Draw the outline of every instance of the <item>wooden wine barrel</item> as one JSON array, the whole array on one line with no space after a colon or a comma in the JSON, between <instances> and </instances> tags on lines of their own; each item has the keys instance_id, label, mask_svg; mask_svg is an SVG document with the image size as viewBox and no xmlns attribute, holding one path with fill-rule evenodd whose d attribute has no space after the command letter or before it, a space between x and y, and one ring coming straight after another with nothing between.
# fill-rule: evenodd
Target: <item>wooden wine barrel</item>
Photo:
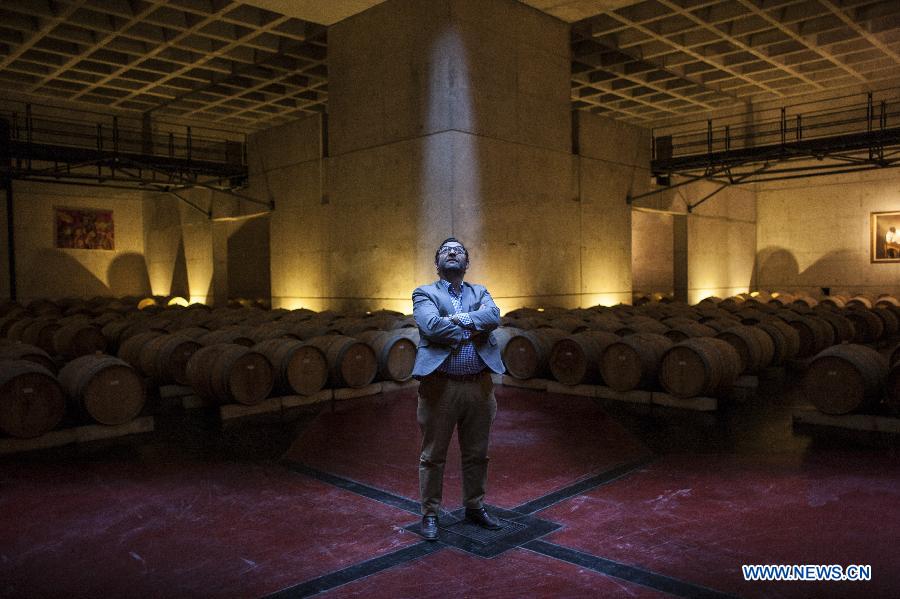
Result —
<instances>
[{"instance_id":1,"label":"wooden wine barrel","mask_svg":"<svg viewBox=\"0 0 900 599\"><path fill-rule=\"evenodd\" d=\"M21 342L37 346L51 354L56 354L53 342L53 337L56 331L61 328L56 319L52 318L36 318L27 325L21 332L19 339Z\"/></svg>"},{"instance_id":2,"label":"wooden wine barrel","mask_svg":"<svg viewBox=\"0 0 900 599\"><path fill-rule=\"evenodd\" d=\"M700 396L719 396L729 391L740 373L741 365L740 357L731 345L722 340L709 337L696 337L681 342L668 349L662 358L659 375L660 382L667 392L676 397L685 398Z\"/></svg>"},{"instance_id":3,"label":"wooden wine barrel","mask_svg":"<svg viewBox=\"0 0 900 599\"><path fill-rule=\"evenodd\" d=\"M196 340L210 332L210 330L204 327L196 326L189 326L187 327L181 328L174 331L177 334L188 337L192 339Z\"/></svg>"},{"instance_id":4,"label":"wooden wine barrel","mask_svg":"<svg viewBox=\"0 0 900 599\"><path fill-rule=\"evenodd\" d=\"M872 309L872 313L879 317L882 321L884 330L883 334L883 338L894 338L900 331L900 319L894 312L887 308L879 306Z\"/></svg>"},{"instance_id":5,"label":"wooden wine barrel","mask_svg":"<svg viewBox=\"0 0 900 599\"><path fill-rule=\"evenodd\" d=\"M52 300L41 298L33 300L27 304L26 308L28 312L36 316L45 316L55 318L61 316L62 310Z\"/></svg>"},{"instance_id":6,"label":"wooden wine barrel","mask_svg":"<svg viewBox=\"0 0 900 599\"><path fill-rule=\"evenodd\" d=\"M219 403L230 403L234 402L246 405L256 405L269 396L274 384L274 374L273 367L264 355L243 345L223 343L201 347L190 358L186 367L186 374L192 388L203 397Z\"/></svg>"},{"instance_id":7,"label":"wooden wine barrel","mask_svg":"<svg viewBox=\"0 0 900 599\"><path fill-rule=\"evenodd\" d=\"M85 355L96 353L102 353L106 351L107 342L100 329L86 321L75 321L62 326L54 333L53 342L55 353L69 360Z\"/></svg>"},{"instance_id":8,"label":"wooden wine barrel","mask_svg":"<svg viewBox=\"0 0 900 599\"><path fill-rule=\"evenodd\" d=\"M818 305L818 301L812 297L808 295L804 294L797 294L794 299L791 303L794 305L798 305L810 308L814 307Z\"/></svg>"},{"instance_id":9,"label":"wooden wine barrel","mask_svg":"<svg viewBox=\"0 0 900 599\"><path fill-rule=\"evenodd\" d=\"M556 342L552 347L549 362L550 371L555 379L563 384L570 385L598 382L600 378L599 364L601 356L608 345L619 340L620 336L604 331L586 331L567 336Z\"/></svg>"},{"instance_id":10,"label":"wooden wine barrel","mask_svg":"<svg viewBox=\"0 0 900 599\"><path fill-rule=\"evenodd\" d=\"M900 343L897 343L889 353L889 362L892 366L900 361Z\"/></svg>"},{"instance_id":11,"label":"wooden wine barrel","mask_svg":"<svg viewBox=\"0 0 900 599\"><path fill-rule=\"evenodd\" d=\"M779 366L786 364L788 360L793 360L798 355L800 343L799 335L795 329L777 318L757 325L757 327L771 338L773 345L773 352L772 365Z\"/></svg>"},{"instance_id":12,"label":"wooden wine barrel","mask_svg":"<svg viewBox=\"0 0 900 599\"><path fill-rule=\"evenodd\" d=\"M728 319L708 318L704 318L700 323L712 329L717 332L721 332L740 324L740 321Z\"/></svg>"},{"instance_id":13,"label":"wooden wine barrel","mask_svg":"<svg viewBox=\"0 0 900 599\"><path fill-rule=\"evenodd\" d=\"M623 336L639 333L648 333L665 334L670 328L658 321L648 319L646 320L636 320L625 324L615 331L616 335Z\"/></svg>"},{"instance_id":14,"label":"wooden wine barrel","mask_svg":"<svg viewBox=\"0 0 900 599\"><path fill-rule=\"evenodd\" d=\"M56 365L48 353L36 346L17 342L0 343L0 360L24 360L34 363L43 367L52 373L55 373L57 369Z\"/></svg>"},{"instance_id":15,"label":"wooden wine barrel","mask_svg":"<svg viewBox=\"0 0 900 599\"><path fill-rule=\"evenodd\" d=\"M796 330L799 336L799 345L797 357L802 358L811 357L832 344L834 337L834 330L824 321L814 316L803 316L795 315L788 317L788 313L778 313L783 318L788 318L787 323Z\"/></svg>"},{"instance_id":16,"label":"wooden wine barrel","mask_svg":"<svg viewBox=\"0 0 900 599\"><path fill-rule=\"evenodd\" d=\"M107 344L108 351L113 351L117 352L123 343L128 339L136 335L147 332L155 332L159 334L163 334L169 332L165 329L160 329L155 327L145 318L126 318L108 323L102 327L101 332L107 340Z\"/></svg>"},{"instance_id":17,"label":"wooden wine barrel","mask_svg":"<svg viewBox=\"0 0 900 599\"><path fill-rule=\"evenodd\" d=\"M886 382L886 404L889 410L892 414L900 416L900 361L894 363L890 369Z\"/></svg>"},{"instance_id":18,"label":"wooden wine barrel","mask_svg":"<svg viewBox=\"0 0 900 599\"><path fill-rule=\"evenodd\" d=\"M365 343L374 351L378 364L377 375L381 380L404 381L410 380L415 361L419 338L411 339L409 331L413 329L398 329L389 331L379 330L371 330L357 334L356 338Z\"/></svg>"},{"instance_id":19,"label":"wooden wine barrel","mask_svg":"<svg viewBox=\"0 0 900 599\"><path fill-rule=\"evenodd\" d=\"M369 331L377 331L382 330L382 320L371 318L357 318L355 319L344 319L337 327L341 335L356 337L361 333Z\"/></svg>"},{"instance_id":20,"label":"wooden wine barrel","mask_svg":"<svg viewBox=\"0 0 900 599\"><path fill-rule=\"evenodd\" d=\"M588 323L580 318L573 317L568 315L564 315L549 319L548 322L551 328L562 330L570 334L574 334L588 329Z\"/></svg>"},{"instance_id":21,"label":"wooden wine barrel","mask_svg":"<svg viewBox=\"0 0 900 599\"><path fill-rule=\"evenodd\" d=\"M592 318L588 323L588 330L599 330L614 333L625 325L623 322L617 318L610 315L600 315L602 316Z\"/></svg>"},{"instance_id":22,"label":"wooden wine barrel","mask_svg":"<svg viewBox=\"0 0 900 599\"><path fill-rule=\"evenodd\" d=\"M324 322L317 321L315 322L306 322L299 324L290 324L289 329L290 333L302 340L308 340L317 337L340 334L336 328Z\"/></svg>"},{"instance_id":23,"label":"wooden wine barrel","mask_svg":"<svg viewBox=\"0 0 900 599\"><path fill-rule=\"evenodd\" d=\"M889 294L880 294L876 300L875 304L876 306L889 307L889 306L900 307L900 299L893 295Z\"/></svg>"},{"instance_id":24,"label":"wooden wine barrel","mask_svg":"<svg viewBox=\"0 0 900 599\"><path fill-rule=\"evenodd\" d=\"M847 303L850 299L849 297L842 295L833 295L827 296L819 300L819 305L832 306L839 309L846 307Z\"/></svg>"},{"instance_id":25,"label":"wooden wine barrel","mask_svg":"<svg viewBox=\"0 0 900 599\"><path fill-rule=\"evenodd\" d=\"M662 324L663 324L670 328L676 327L682 325L692 326L698 322L699 318L691 318L681 315L679 316L672 316L661 319Z\"/></svg>"},{"instance_id":26,"label":"wooden wine barrel","mask_svg":"<svg viewBox=\"0 0 900 599\"><path fill-rule=\"evenodd\" d=\"M868 309L874 308L875 302L875 298L866 294L858 294L849 299L846 303L846 307L862 307Z\"/></svg>"},{"instance_id":27,"label":"wooden wine barrel","mask_svg":"<svg viewBox=\"0 0 900 599\"><path fill-rule=\"evenodd\" d=\"M197 342L204 346L218 344L235 344L250 347L254 345L253 339L240 328L228 328L211 331L197 338Z\"/></svg>"},{"instance_id":28,"label":"wooden wine barrel","mask_svg":"<svg viewBox=\"0 0 900 599\"><path fill-rule=\"evenodd\" d=\"M511 326L500 326L491 333L497 342L498 349L502 355L510 339L522 333L522 329Z\"/></svg>"},{"instance_id":29,"label":"wooden wine barrel","mask_svg":"<svg viewBox=\"0 0 900 599\"><path fill-rule=\"evenodd\" d=\"M325 356L319 348L295 339L275 339L262 341L251 348L265 356L272 365L274 373L274 388L281 393L307 395L311 395L321 390L327 384L329 375L327 361Z\"/></svg>"},{"instance_id":30,"label":"wooden wine barrel","mask_svg":"<svg viewBox=\"0 0 900 599\"><path fill-rule=\"evenodd\" d=\"M879 401L884 381L887 376L889 368L887 360L875 350L865 346L854 344L844 344L830 347L817 354L810 364L802 380L802 389L807 399L820 411L827 414L845 414L874 408Z\"/></svg>"},{"instance_id":31,"label":"wooden wine barrel","mask_svg":"<svg viewBox=\"0 0 900 599\"><path fill-rule=\"evenodd\" d=\"M39 436L55 428L61 420L65 412L65 395L54 375L48 370L33 362L24 360L1 360L0 365L0 431L11 436L21 438L30 438Z\"/></svg>"},{"instance_id":32,"label":"wooden wine barrel","mask_svg":"<svg viewBox=\"0 0 900 599\"><path fill-rule=\"evenodd\" d=\"M737 351L741 361L741 373L757 373L772 364L775 352L775 347L772 338L764 331L756 326L739 325L716 334L716 338L726 341Z\"/></svg>"},{"instance_id":33,"label":"wooden wine barrel","mask_svg":"<svg viewBox=\"0 0 900 599\"><path fill-rule=\"evenodd\" d=\"M815 315L829 324L833 328L835 343L841 343L853 341L856 331L852 321L839 312L832 309L816 309Z\"/></svg>"},{"instance_id":34,"label":"wooden wine barrel","mask_svg":"<svg viewBox=\"0 0 900 599\"><path fill-rule=\"evenodd\" d=\"M33 316L22 316L13 319L6 328L5 338L16 341L21 341L21 336L23 332L30 324L36 320Z\"/></svg>"},{"instance_id":35,"label":"wooden wine barrel","mask_svg":"<svg viewBox=\"0 0 900 599\"><path fill-rule=\"evenodd\" d=\"M856 344L867 343L873 343L880 339L884 333L884 325L882 320L870 310L866 308L859 307L843 310L842 315L852 322L855 334L851 341Z\"/></svg>"},{"instance_id":36,"label":"wooden wine barrel","mask_svg":"<svg viewBox=\"0 0 900 599\"><path fill-rule=\"evenodd\" d=\"M777 307L781 307L786 306L794 302L797 296L794 294L783 292L781 292L776 294L772 294L772 296L768 301L769 305Z\"/></svg>"},{"instance_id":37,"label":"wooden wine barrel","mask_svg":"<svg viewBox=\"0 0 900 599\"><path fill-rule=\"evenodd\" d=\"M100 424L115 425L123 424L135 418L141 411L145 402L145 391L141 378L133 368L124 361L112 356L100 354L93 354L80 357L66 364L59 373L59 382L69 398L88 416Z\"/></svg>"},{"instance_id":38,"label":"wooden wine barrel","mask_svg":"<svg viewBox=\"0 0 900 599\"><path fill-rule=\"evenodd\" d=\"M326 357L329 369L329 380L333 387L346 387L357 388L365 386L371 383L377 374L378 366L377 358L373 350L366 344L353 338L340 335L326 335L308 339L307 343L319 348Z\"/></svg>"},{"instance_id":39,"label":"wooden wine barrel","mask_svg":"<svg viewBox=\"0 0 900 599\"><path fill-rule=\"evenodd\" d=\"M602 354L599 365L602 378L605 384L615 390L623 392L635 389L650 389L658 385L658 373L662 356L674 344L668 337L654 333L637 333L619 339L609 345Z\"/></svg>"},{"instance_id":40,"label":"wooden wine barrel","mask_svg":"<svg viewBox=\"0 0 900 599\"><path fill-rule=\"evenodd\" d=\"M392 327L393 329L410 328L417 328L417 323L412 315L408 315L399 318L395 321Z\"/></svg>"},{"instance_id":41,"label":"wooden wine barrel","mask_svg":"<svg viewBox=\"0 0 900 599\"><path fill-rule=\"evenodd\" d=\"M170 384L189 385L189 381L186 371L187 364L194 353L202 347L197 341L178 333L155 336L141 346L138 356L139 370L144 374L152 378L157 385Z\"/></svg>"},{"instance_id":42,"label":"wooden wine barrel","mask_svg":"<svg viewBox=\"0 0 900 599\"><path fill-rule=\"evenodd\" d=\"M711 337L716 335L716 331L714 328L695 322L687 324L680 324L673 327L663 334L675 343L677 343L686 339L696 337Z\"/></svg>"},{"instance_id":43,"label":"wooden wine barrel","mask_svg":"<svg viewBox=\"0 0 900 599\"><path fill-rule=\"evenodd\" d=\"M117 357L135 368L138 372L144 376L149 376L149 374L140 370L140 356L144 346L146 343L164 334L157 331L147 331L128 338L121 345L117 353Z\"/></svg>"},{"instance_id":44,"label":"wooden wine barrel","mask_svg":"<svg viewBox=\"0 0 900 599\"><path fill-rule=\"evenodd\" d=\"M509 340L503 353L503 360L510 375L516 378L524 379L547 376L549 372L549 361L553 345L566 336L564 331L547 328L539 328L525 331Z\"/></svg>"}]
</instances>

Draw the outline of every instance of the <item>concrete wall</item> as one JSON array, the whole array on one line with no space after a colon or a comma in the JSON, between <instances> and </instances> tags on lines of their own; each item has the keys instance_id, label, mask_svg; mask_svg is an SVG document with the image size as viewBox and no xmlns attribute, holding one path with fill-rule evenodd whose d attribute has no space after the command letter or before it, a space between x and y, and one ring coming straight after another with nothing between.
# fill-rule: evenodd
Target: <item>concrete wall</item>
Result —
<instances>
[{"instance_id":1,"label":"concrete wall","mask_svg":"<svg viewBox=\"0 0 900 599\"><path fill-rule=\"evenodd\" d=\"M634 209L632 216L632 284L635 293L647 294L656 292L669 293L674 292L674 262L673 258L674 236L673 224L675 217L670 214L645 212Z\"/></svg>"},{"instance_id":2,"label":"concrete wall","mask_svg":"<svg viewBox=\"0 0 900 599\"><path fill-rule=\"evenodd\" d=\"M144 259L143 216L143 193L100 188L42 184L15 181L13 185L17 283L18 300L25 302L40 297L54 298L135 295L144 295L150 292L148 272ZM55 249L55 207L103 209L112 210L115 230L115 250ZM6 250L4 225L3 260L5 270Z\"/></svg>"},{"instance_id":3,"label":"concrete wall","mask_svg":"<svg viewBox=\"0 0 900 599\"><path fill-rule=\"evenodd\" d=\"M409 312L412 288L435 279L433 252L443 238L457 236L471 249L470 280L487 284L503 310L534 303L579 304L579 206L569 118L569 50L566 24L512 0L487 4L470 0L437 0L429 3L391 0L335 25L329 32L329 159L327 165L327 265L322 274L323 289L332 307L351 309L385 307Z\"/></svg>"},{"instance_id":4,"label":"concrete wall","mask_svg":"<svg viewBox=\"0 0 900 599\"><path fill-rule=\"evenodd\" d=\"M273 307L325 309L328 303L325 299L325 275L329 257L328 244L340 240L331 240L328 207L329 198L325 191L325 165L322 155L321 141L322 137L321 120L319 116L311 116L292 123L255 134L248 141L250 184L247 192L255 197L274 200L276 208L268 219L270 248L269 257L270 287Z\"/></svg>"},{"instance_id":5,"label":"concrete wall","mask_svg":"<svg viewBox=\"0 0 900 599\"><path fill-rule=\"evenodd\" d=\"M632 210L625 198L645 191L649 181L650 135L648 130L579 111L575 116L575 126L579 156L579 193L581 204L583 261L581 265L583 298L581 302L583 306L602 304L630 303L632 298Z\"/></svg>"},{"instance_id":6,"label":"concrete wall","mask_svg":"<svg viewBox=\"0 0 900 599\"><path fill-rule=\"evenodd\" d=\"M320 121L316 116L254 135L250 141L250 196L272 198L276 205L270 224L272 306L351 310L386 308L409 312L412 288L434 279L433 252L443 238L457 235L471 251L471 265L466 279L487 284L504 312L525 305L585 306L631 300L631 213L624 198L648 177L649 139L647 131L591 115L580 115L579 156L572 155L572 127L569 100L568 26L514 1L489 4L450 0L427 3L392 0L338 24L329 32L330 72L329 157L322 158Z\"/></svg>"},{"instance_id":7,"label":"concrete wall","mask_svg":"<svg viewBox=\"0 0 900 599\"><path fill-rule=\"evenodd\" d=\"M819 295L821 287L829 287L832 293L900 293L900 263L871 263L870 258L870 212L900 211L900 180L894 170L836 175L814 179L774 182L759 186L757 194L759 206L759 229L756 285L762 290L799 290Z\"/></svg>"},{"instance_id":8,"label":"concrete wall","mask_svg":"<svg viewBox=\"0 0 900 599\"><path fill-rule=\"evenodd\" d=\"M170 194L150 194L144 204L144 235L149 278L154 295L181 295L194 302L224 305L228 299L237 297L268 298L269 241L267 231L260 231L267 221L267 208L229 195L199 188L178 192L188 203ZM258 190L240 190L242 194L252 198ZM229 264L237 270L235 276L229 278ZM247 224L254 218L262 219L261 223Z\"/></svg>"}]
</instances>

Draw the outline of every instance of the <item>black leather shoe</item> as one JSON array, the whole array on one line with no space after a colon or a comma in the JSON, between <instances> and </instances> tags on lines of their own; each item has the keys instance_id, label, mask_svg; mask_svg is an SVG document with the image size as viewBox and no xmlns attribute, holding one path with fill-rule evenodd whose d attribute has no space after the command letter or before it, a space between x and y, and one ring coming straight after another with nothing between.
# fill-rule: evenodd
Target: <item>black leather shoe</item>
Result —
<instances>
[{"instance_id":1,"label":"black leather shoe","mask_svg":"<svg viewBox=\"0 0 900 599\"><path fill-rule=\"evenodd\" d=\"M421 527L421 534L426 540L433 541L438 539L438 517L432 514L428 514L423 517Z\"/></svg>"},{"instance_id":2,"label":"black leather shoe","mask_svg":"<svg viewBox=\"0 0 900 599\"><path fill-rule=\"evenodd\" d=\"M476 509L466 509L466 520L477 525L490 530L499 530L504 526L495 518L486 512L486 511L483 507Z\"/></svg>"}]
</instances>

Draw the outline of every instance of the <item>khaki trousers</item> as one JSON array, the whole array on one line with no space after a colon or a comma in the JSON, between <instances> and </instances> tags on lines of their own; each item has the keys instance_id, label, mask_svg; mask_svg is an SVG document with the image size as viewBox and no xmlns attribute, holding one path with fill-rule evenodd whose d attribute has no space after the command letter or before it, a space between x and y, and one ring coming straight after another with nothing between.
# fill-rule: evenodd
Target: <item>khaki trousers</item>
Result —
<instances>
[{"instance_id":1,"label":"khaki trousers","mask_svg":"<svg viewBox=\"0 0 900 599\"><path fill-rule=\"evenodd\" d=\"M420 383L418 400L417 417L423 436L419 470L420 491L423 514L439 514L442 497L443 475L447 452L454 428L458 427L458 437L460 445L464 504L466 508L475 509L482 507L487 480L488 448L490 428L496 414L497 406L490 373L486 371L472 381L457 381L433 375L424 378Z\"/></svg>"}]
</instances>

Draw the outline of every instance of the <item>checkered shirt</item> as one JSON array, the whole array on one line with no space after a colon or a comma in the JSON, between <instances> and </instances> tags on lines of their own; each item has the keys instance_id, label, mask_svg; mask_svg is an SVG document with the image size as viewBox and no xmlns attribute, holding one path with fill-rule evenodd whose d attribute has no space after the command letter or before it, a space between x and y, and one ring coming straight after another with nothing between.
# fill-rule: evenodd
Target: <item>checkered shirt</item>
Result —
<instances>
[{"instance_id":1,"label":"checkered shirt","mask_svg":"<svg viewBox=\"0 0 900 599\"><path fill-rule=\"evenodd\" d=\"M475 374L485 369L486 365L475 349L474 345L469 339L472 333L473 322L467 313L462 312L461 294L457 295L448 281L442 279L439 283L448 291L454 310L454 315L459 315L458 319L464 326L463 334L465 338L440 366L438 370L449 374L458 375Z\"/></svg>"}]
</instances>

